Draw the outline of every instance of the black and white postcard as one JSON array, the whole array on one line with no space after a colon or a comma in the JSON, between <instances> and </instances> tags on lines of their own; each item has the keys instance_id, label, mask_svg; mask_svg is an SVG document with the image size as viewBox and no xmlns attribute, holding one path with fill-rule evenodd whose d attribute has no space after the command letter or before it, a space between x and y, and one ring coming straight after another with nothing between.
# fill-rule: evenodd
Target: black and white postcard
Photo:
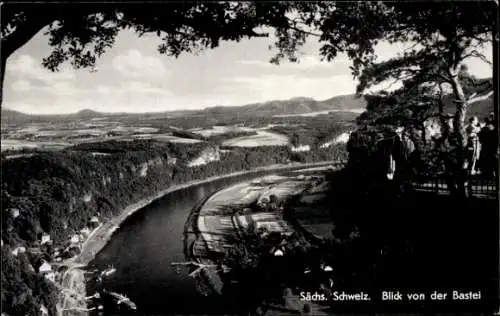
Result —
<instances>
[{"instance_id":1,"label":"black and white postcard","mask_svg":"<svg viewBox=\"0 0 500 316\"><path fill-rule=\"evenodd\" d=\"M189 315L275 315L458 314L487 315L499 313L499 260L498 1L282 1L18 2L0 2L1 204L1 316Z\"/></svg>"}]
</instances>

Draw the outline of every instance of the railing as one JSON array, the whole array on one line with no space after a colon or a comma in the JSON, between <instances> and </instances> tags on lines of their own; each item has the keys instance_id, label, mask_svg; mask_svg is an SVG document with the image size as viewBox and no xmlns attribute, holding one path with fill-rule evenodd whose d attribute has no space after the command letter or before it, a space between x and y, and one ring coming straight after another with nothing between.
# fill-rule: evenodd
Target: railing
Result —
<instances>
[{"instance_id":1,"label":"railing","mask_svg":"<svg viewBox=\"0 0 500 316\"><path fill-rule=\"evenodd\" d=\"M487 178L481 175L468 175L466 183L468 194L471 197L494 199L498 198L498 188L496 178ZM420 192L428 192L441 195L446 195L450 194L445 175L442 173L423 174L417 175L416 179L412 183L412 188ZM347 161L339 160L332 163L335 169L342 169L347 163Z\"/></svg>"},{"instance_id":2,"label":"railing","mask_svg":"<svg viewBox=\"0 0 500 316\"><path fill-rule=\"evenodd\" d=\"M425 192L430 192L438 194L447 194L449 191L444 176L440 175L420 175L416 180L412 182L412 186L414 190Z\"/></svg>"},{"instance_id":3,"label":"railing","mask_svg":"<svg viewBox=\"0 0 500 316\"><path fill-rule=\"evenodd\" d=\"M469 175L467 179L466 185L469 196L481 198L498 198L498 191L496 179L490 179L477 175ZM418 180L413 182L412 185L415 190L423 192L433 192L431 193L446 195L450 193L444 174L438 174L436 175L428 175L420 176Z\"/></svg>"},{"instance_id":4,"label":"railing","mask_svg":"<svg viewBox=\"0 0 500 316\"><path fill-rule=\"evenodd\" d=\"M348 165L348 160L346 159L342 160L338 160L332 163L332 166L333 164L334 168L338 168L340 169L346 167L347 163Z\"/></svg>"}]
</instances>

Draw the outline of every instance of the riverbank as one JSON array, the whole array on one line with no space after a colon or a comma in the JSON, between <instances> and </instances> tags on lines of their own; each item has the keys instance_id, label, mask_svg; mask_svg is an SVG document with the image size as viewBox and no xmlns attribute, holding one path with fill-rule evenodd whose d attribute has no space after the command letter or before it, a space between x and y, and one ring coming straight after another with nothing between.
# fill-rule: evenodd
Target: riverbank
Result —
<instances>
[{"instance_id":1,"label":"riverbank","mask_svg":"<svg viewBox=\"0 0 500 316\"><path fill-rule=\"evenodd\" d=\"M128 206L118 215L108 220L104 223L89 236L82 246L80 254L74 258L73 263L79 266L77 267L69 266L68 272L69 276L63 279L62 287L70 292L77 291L80 296L86 296L85 287L73 280L82 278L77 276L83 273L82 268L89 264L97 254L101 251L111 238L115 232L126 219L137 211L143 208L166 195L175 191L217 180L255 173L269 171L281 171L292 170L296 168L301 168L325 166L339 163L335 161L326 161L314 163L298 163L283 165L282 164L256 168L251 170L244 170L223 175L215 176L200 180L192 181L182 184L176 185L161 191L153 196L142 199L135 203ZM83 315L87 314L86 306L77 306L65 307L65 309L74 309L78 315ZM70 312L63 310L58 315L76 315L75 312ZM86 303L79 300L78 304L84 305Z\"/></svg>"}]
</instances>

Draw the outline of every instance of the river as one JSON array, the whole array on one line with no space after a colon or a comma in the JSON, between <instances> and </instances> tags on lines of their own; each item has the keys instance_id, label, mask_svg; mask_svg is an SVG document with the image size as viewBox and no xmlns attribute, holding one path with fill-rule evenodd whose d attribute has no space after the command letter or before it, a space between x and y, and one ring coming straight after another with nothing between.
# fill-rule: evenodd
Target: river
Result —
<instances>
[{"instance_id":1,"label":"river","mask_svg":"<svg viewBox=\"0 0 500 316\"><path fill-rule=\"evenodd\" d=\"M101 270L112 264L116 268L116 272L104 280L102 287L109 291L113 291L128 296L137 306L136 314L187 314L191 315L212 314L223 314L228 313L226 303L214 297L205 297L197 291L195 282L187 276L188 271L183 269L178 273L169 263L184 261L183 242L184 225L190 212L196 204L209 195L222 188L247 180L276 172L262 171L250 174L221 179L175 191L152 203L129 217L102 250L89 265L88 270L97 268ZM108 314L117 313L115 304L104 302L104 312ZM95 282L89 281L87 285L87 295L92 295L98 288ZM289 173L282 171L277 174L284 174ZM125 312L119 311L120 315Z\"/></svg>"}]
</instances>

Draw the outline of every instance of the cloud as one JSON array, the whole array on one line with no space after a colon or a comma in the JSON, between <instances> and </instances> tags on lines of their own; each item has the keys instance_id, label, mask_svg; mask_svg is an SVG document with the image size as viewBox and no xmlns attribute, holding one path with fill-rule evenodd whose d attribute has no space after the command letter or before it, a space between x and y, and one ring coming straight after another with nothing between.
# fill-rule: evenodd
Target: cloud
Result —
<instances>
[{"instance_id":1,"label":"cloud","mask_svg":"<svg viewBox=\"0 0 500 316\"><path fill-rule=\"evenodd\" d=\"M284 61L278 65L272 64L268 61L256 60L243 60L236 62L243 65L255 66L265 68L283 69L306 70L319 68L323 68L332 69L332 67L341 64L350 64L350 61L345 57L341 56L330 62L320 60L322 59L318 56L310 54L305 55L300 57L298 62L292 62Z\"/></svg>"},{"instance_id":2,"label":"cloud","mask_svg":"<svg viewBox=\"0 0 500 316\"><path fill-rule=\"evenodd\" d=\"M147 83L136 81L129 81L131 82L126 82L122 84L122 89L129 92L135 93L152 94L171 95L171 92L165 89L160 88Z\"/></svg>"},{"instance_id":3,"label":"cloud","mask_svg":"<svg viewBox=\"0 0 500 316\"><path fill-rule=\"evenodd\" d=\"M48 87L45 87L44 90L56 95L65 95L69 96L74 95L81 93L85 93L87 91L80 89L76 88L72 83L64 82L58 82Z\"/></svg>"},{"instance_id":4,"label":"cloud","mask_svg":"<svg viewBox=\"0 0 500 316\"><path fill-rule=\"evenodd\" d=\"M103 86L101 85L96 87L96 92L100 94L109 94L113 92L115 88L114 88L107 86Z\"/></svg>"},{"instance_id":5,"label":"cloud","mask_svg":"<svg viewBox=\"0 0 500 316\"><path fill-rule=\"evenodd\" d=\"M34 102L30 102L30 100L25 100L27 101L22 100L24 101L6 101L2 106L2 107L26 113L38 113L36 114L40 113L36 111L40 109L40 107Z\"/></svg>"},{"instance_id":6,"label":"cloud","mask_svg":"<svg viewBox=\"0 0 500 316\"><path fill-rule=\"evenodd\" d=\"M14 82L13 82L11 86L11 89L14 91L19 92L23 92L30 91L32 88L31 82L27 80L18 80Z\"/></svg>"},{"instance_id":7,"label":"cloud","mask_svg":"<svg viewBox=\"0 0 500 316\"><path fill-rule=\"evenodd\" d=\"M140 51L131 49L126 55L120 55L115 57L112 63L114 69L124 76L132 78L146 78L157 79L164 78L168 73L160 59L156 57L147 56L143 56Z\"/></svg>"},{"instance_id":8,"label":"cloud","mask_svg":"<svg viewBox=\"0 0 500 316\"><path fill-rule=\"evenodd\" d=\"M326 78L316 78L302 77L295 75L263 75L265 76L227 78L223 80L224 84L217 88L216 92L233 95L234 105L248 103L244 100L253 100L253 102L259 102L280 99L286 99L299 96L310 97L320 100L326 99L338 95L355 93L356 83L350 75L345 75L333 76Z\"/></svg>"},{"instance_id":9,"label":"cloud","mask_svg":"<svg viewBox=\"0 0 500 316\"><path fill-rule=\"evenodd\" d=\"M246 72L248 76L250 71L252 74L290 76L299 76L303 78L317 79L322 78L326 79L338 76L349 75L351 72L350 68L351 63L348 59L341 56L333 61L329 62L325 61L321 61L320 57L312 54L301 56L299 61L295 63L289 62L283 62L278 65L275 65L263 60L241 60L237 62L237 64L243 66L242 72Z\"/></svg>"},{"instance_id":10,"label":"cloud","mask_svg":"<svg viewBox=\"0 0 500 316\"><path fill-rule=\"evenodd\" d=\"M59 81L43 86L38 86L32 85L28 80L17 80L11 85L11 89L16 92L21 93L37 94L41 98L48 98L74 96L83 97L83 95L99 95L103 96L122 95L131 96L135 98L144 97L164 95L173 95L170 91L150 84L138 81L131 81L123 82L117 86L108 86L100 85L92 89L83 89L76 86L71 82Z\"/></svg>"},{"instance_id":11,"label":"cloud","mask_svg":"<svg viewBox=\"0 0 500 316\"><path fill-rule=\"evenodd\" d=\"M122 83L118 86L107 86L103 85L97 86L95 90L100 94L105 95L120 95L124 94L135 95L173 95L170 91L164 88L156 87L151 84L139 81L127 81Z\"/></svg>"},{"instance_id":12,"label":"cloud","mask_svg":"<svg viewBox=\"0 0 500 316\"><path fill-rule=\"evenodd\" d=\"M95 109L101 106L100 109L106 111L106 108L109 108L109 103L102 107L98 100L90 98L76 99L71 96L61 96L56 98L45 98L35 97L27 98L21 101L11 101L5 102L5 107L11 109L31 114L55 114L74 113L83 109Z\"/></svg>"},{"instance_id":13,"label":"cloud","mask_svg":"<svg viewBox=\"0 0 500 316\"><path fill-rule=\"evenodd\" d=\"M264 67L266 68L277 67L277 65L272 64L268 61L254 60L241 60L236 62L239 64L253 66Z\"/></svg>"},{"instance_id":14,"label":"cloud","mask_svg":"<svg viewBox=\"0 0 500 316\"><path fill-rule=\"evenodd\" d=\"M70 80L74 78L75 74L67 67L61 67L61 70L57 72L53 72L49 70L42 67L41 62L26 54L22 54L15 59L7 64L7 70L11 73L26 80L30 79L40 81L44 83L51 83L62 80Z\"/></svg>"},{"instance_id":15,"label":"cloud","mask_svg":"<svg viewBox=\"0 0 500 316\"><path fill-rule=\"evenodd\" d=\"M58 81L47 83L44 85L34 85L28 80L18 80L13 82L10 87L12 91L19 93L23 93L24 98L25 97L31 94L36 94L40 95L45 94L53 96L70 96L78 94L87 93L93 93L93 90L88 90L80 89L74 86L73 82L62 81Z\"/></svg>"}]
</instances>

